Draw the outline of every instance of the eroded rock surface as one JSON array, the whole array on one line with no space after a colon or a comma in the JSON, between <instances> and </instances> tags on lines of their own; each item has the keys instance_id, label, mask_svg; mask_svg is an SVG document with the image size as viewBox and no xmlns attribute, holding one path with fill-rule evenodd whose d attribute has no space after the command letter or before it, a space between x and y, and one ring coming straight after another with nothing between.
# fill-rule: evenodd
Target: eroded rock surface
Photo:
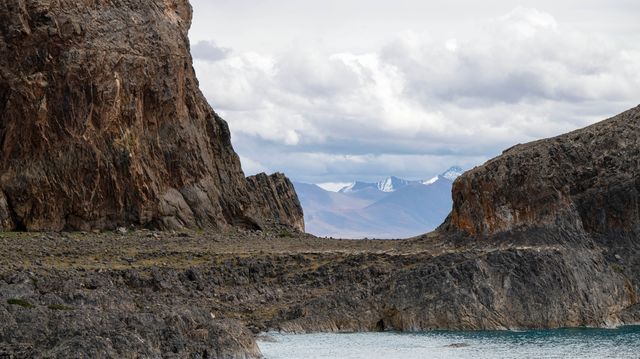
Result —
<instances>
[{"instance_id":1,"label":"eroded rock surface","mask_svg":"<svg viewBox=\"0 0 640 359\"><path fill-rule=\"evenodd\" d=\"M435 233L423 238L395 241L321 239L298 233L284 233L273 230L256 232L240 230L230 233L191 231L178 232L124 231L97 233L0 233L0 355L17 358L82 356L114 358L158 357L203 358L205 351L210 358L251 358L257 355L253 338L247 331L287 330L292 332L457 329L513 329L640 324L640 302L638 298L640 271L640 243L632 238L611 247L584 236L549 229L502 233L501 237L472 240L465 236L447 236Z\"/></svg>"},{"instance_id":2,"label":"eroded rock surface","mask_svg":"<svg viewBox=\"0 0 640 359\"><path fill-rule=\"evenodd\" d=\"M561 136L512 147L498 157L458 177L453 186L453 211L439 230L421 238L443 251L420 262L397 265L381 283L372 278L360 281L358 276L352 277L354 285L345 291L335 290L331 295L309 301L298 313L293 312L278 324L287 330L306 331L313 327L328 330L355 329L359 330L386 329L417 330L438 328L461 329L546 328L569 326L605 326L638 323L640 280L640 106L600 123Z\"/></svg>"},{"instance_id":3,"label":"eroded rock surface","mask_svg":"<svg viewBox=\"0 0 640 359\"><path fill-rule=\"evenodd\" d=\"M247 178L253 214L253 218L264 218L277 224L283 224L298 230L304 232L303 210L299 201L293 185L289 179L280 173L276 173L269 176L263 173Z\"/></svg>"},{"instance_id":4,"label":"eroded rock surface","mask_svg":"<svg viewBox=\"0 0 640 359\"><path fill-rule=\"evenodd\" d=\"M91 1L8 0L0 3L0 117L0 223L2 230L45 230L112 228L123 225L133 225L164 228L194 227L219 228L234 225L253 228L267 222L290 224L303 230L302 214L294 192L288 192L267 208L264 201L254 202L254 198L282 194L267 187L268 193L262 194L245 179L239 160L231 145L228 126L209 106L200 91L192 65L187 34L191 21L191 8L187 0ZM289 180L278 177L273 186L279 188Z\"/></svg>"},{"instance_id":5,"label":"eroded rock surface","mask_svg":"<svg viewBox=\"0 0 640 359\"><path fill-rule=\"evenodd\" d=\"M142 277L137 271L128 271L119 276L114 273L104 276L98 274L58 273L46 278L19 273L0 283L0 318L2 322L0 333L0 357L19 358L193 358L250 359L261 357L252 333L237 321L216 317L216 312L209 308L195 306L186 298L179 296L174 301L147 300L143 294L137 299L133 294L149 285L154 286L154 290L164 290L163 283L155 282L158 274Z\"/></svg>"},{"instance_id":6,"label":"eroded rock surface","mask_svg":"<svg viewBox=\"0 0 640 359\"><path fill-rule=\"evenodd\" d=\"M612 119L563 136L514 147L501 156L463 175L453 186L454 211L439 231L423 237L400 242L323 240L289 232L169 232L127 231L96 233L0 235L0 357L176 357L251 358L260 355L249 331L276 329L300 331L542 328L570 326L603 326L640 323L640 217L639 213L640 109L636 108ZM283 175L245 177L230 143L227 125L208 106L198 90L186 44L191 9L185 1L81 1L11 0L0 3L0 146L0 225L6 229L106 228L127 223L162 227L256 227L279 224L302 229L302 214L291 184Z\"/></svg>"},{"instance_id":7,"label":"eroded rock surface","mask_svg":"<svg viewBox=\"0 0 640 359\"><path fill-rule=\"evenodd\" d=\"M487 236L521 228L559 228L578 233L584 233L603 238L616 236L623 232L632 233L637 239L640 233L640 106L612 118L585 128L553 138L515 146L483 165L467 172L453 183L453 212L444 227L449 231L460 230L472 236Z\"/></svg>"}]
</instances>

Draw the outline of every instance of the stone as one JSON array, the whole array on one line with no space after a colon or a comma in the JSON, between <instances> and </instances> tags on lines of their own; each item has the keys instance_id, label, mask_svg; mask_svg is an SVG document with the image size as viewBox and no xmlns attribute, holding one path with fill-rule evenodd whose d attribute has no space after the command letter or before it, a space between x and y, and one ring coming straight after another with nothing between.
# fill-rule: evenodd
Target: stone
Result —
<instances>
[{"instance_id":1,"label":"stone","mask_svg":"<svg viewBox=\"0 0 640 359\"><path fill-rule=\"evenodd\" d=\"M287 224L303 230L303 218L295 192L284 177L276 176L274 184L252 189L256 182L245 178L238 156L232 148L228 124L212 110L199 89L189 50L188 32L193 11L187 0L166 0L103 2L85 2L37 0L9 0L0 4L0 204L0 228L6 230L44 231L110 229L131 226L163 229L244 227L257 228L266 223Z\"/></svg>"},{"instance_id":2,"label":"stone","mask_svg":"<svg viewBox=\"0 0 640 359\"><path fill-rule=\"evenodd\" d=\"M448 231L461 231L474 237L491 235L526 228L553 228L605 238L625 232L633 232L637 234L640 228L640 107L636 107L617 116L585 128L552 138L514 146L490 161L465 173L453 183L453 210L442 228Z\"/></svg>"},{"instance_id":3,"label":"stone","mask_svg":"<svg viewBox=\"0 0 640 359\"><path fill-rule=\"evenodd\" d=\"M276 173L269 176L263 173L246 178L249 184L249 193L251 202L253 203L252 212L254 218L264 218L277 224L285 225L304 233L305 228L303 217L303 211L293 185L289 179L282 173Z\"/></svg>"}]
</instances>

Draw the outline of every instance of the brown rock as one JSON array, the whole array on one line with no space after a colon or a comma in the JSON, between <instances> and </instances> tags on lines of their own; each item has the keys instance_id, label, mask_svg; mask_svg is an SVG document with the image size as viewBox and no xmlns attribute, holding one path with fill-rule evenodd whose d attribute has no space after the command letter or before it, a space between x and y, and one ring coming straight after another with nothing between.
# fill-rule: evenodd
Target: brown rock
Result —
<instances>
[{"instance_id":1,"label":"brown rock","mask_svg":"<svg viewBox=\"0 0 640 359\"><path fill-rule=\"evenodd\" d=\"M548 227L605 237L609 234L633 231L640 227L640 106L609 119L577 131L552 138L515 146L507 150L500 156L466 173L455 181L453 188L453 211L442 228L452 231L459 230L474 235L489 235L521 228Z\"/></svg>"},{"instance_id":2,"label":"brown rock","mask_svg":"<svg viewBox=\"0 0 640 359\"><path fill-rule=\"evenodd\" d=\"M0 223L3 229L42 230L113 228L130 224L163 228L195 227L216 228L237 225L254 227L259 223L280 222L302 228L302 215L294 192L286 193L284 198L275 198L274 206L263 201L251 202L256 197L266 198L282 192L258 195L245 179L238 157L232 148L228 126L209 106L199 89L192 65L187 34L191 20L191 8L187 0L164 0L104 2L65 2L11 0L0 3L0 189ZM273 207L292 211L272 213Z\"/></svg>"},{"instance_id":3,"label":"brown rock","mask_svg":"<svg viewBox=\"0 0 640 359\"><path fill-rule=\"evenodd\" d=\"M297 196L293 185L286 176L280 173L276 173L270 176L263 173L247 178L249 184L251 203L254 205L252 209L255 218L271 218L280 224L284 224L300 231L304 232L303 210Z\"/></svg>"}]
</instances>

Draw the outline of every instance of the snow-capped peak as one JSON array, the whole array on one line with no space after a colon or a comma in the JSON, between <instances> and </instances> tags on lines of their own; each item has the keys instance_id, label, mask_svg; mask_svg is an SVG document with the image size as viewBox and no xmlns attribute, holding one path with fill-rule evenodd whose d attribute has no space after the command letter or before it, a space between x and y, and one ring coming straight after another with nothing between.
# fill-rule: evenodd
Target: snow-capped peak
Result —
<instances>
[{"instance_id":1,"label":"snow-capped peak","mask_svg":"<svg viewBox=\"0 0 640 359\"><path fill-rule=\"evenodd\" d=\"M406 180L391 176L382 181L377 183L377 187L380 191L387 192L393 192L412 183L411 181Z\"/></svg>"},{"instance_id":2,"label":"snow-capped peak","mask_svg":"<svg viewBox=\"0 0 640 359\"><path fill-rule=\"evenodd\" d=\"M435 183L441 179L445 179L451 181L453 181L458 177L463 174L463 172L462 168L457 166L453 166L443 173L439 175L428 180L425 180L421 182L422 184L426 185L430 185Z\"/></svg>"},{"instance_id":3,"label":"snow-capped peak","mask_svg":"<svg viewBox=\"0 0 640 359\"><path fill-rule=\"evenodd\" d=\"M370 190L372 189L387 193L394 192L404 187L416 184L431 185L442 179L453 181L464 172L461 167L455 166L450 168L445 172L428 180L418 181L407 180L393 176L388 177L380 182L374 183L355 181L339 190L340 193L346 193L357 192L366 189Z\"/></svg>"},{"instance_id":4,"label":"snow-capped peak","mask_svg":"<svg viewBox=\"0 0 640 359\"><path fill-rule=\"evenodd\" d=\"M378 183L377 186L378 189L384 192L393 192L394 190L393 181L392 177L389 177L384 180Z\"/></svg>"},{"instance_id":5,"label":"snow-capped peak","mask_svg":"<svg viewBox=\"0 0 640 359\"><path fill-rule=\"evenodd\" d=\"M340 193L346 193L358 191L367 188L376 188L377 185L373 183L362 182L360 181L356 181L346 186L339 190Z\"/></svg>"},{"instance_id":6,"label":"snow-capped peak","mask_svg":"<svg viewBox=\"0 0 640 359\"><path fill-rule=\"evenodd\" d=\"M464 172L462 168L458 166L454 166L445 171L441 176L449 180L454 181L457 177L461 176Z\"/></svg>"}]
</instances>

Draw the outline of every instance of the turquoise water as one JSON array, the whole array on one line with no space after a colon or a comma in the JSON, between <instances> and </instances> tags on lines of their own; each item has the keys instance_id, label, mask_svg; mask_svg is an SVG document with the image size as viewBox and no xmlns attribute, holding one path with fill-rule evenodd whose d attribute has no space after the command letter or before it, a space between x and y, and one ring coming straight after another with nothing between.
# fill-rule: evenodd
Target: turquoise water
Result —
<instances>
[{"instance_id":1,"label":"turquoise water","mask_svg":"<svg viewBox=\"0 0 640 359\"><path fill-rule=\"evenodd\" d=\"M585 358L640 358L640 327L624 327L617 329L568 329L518 332L512 331L456 332L441 331L421 333L365 333L343 334L313 334L295 335L275 333L268 334L269 340L259 340L259 346L266 359L424 359L434 359L445 358L449 359L516 358L560 358L564 359Z\"/></svg>"}]
</instances>

